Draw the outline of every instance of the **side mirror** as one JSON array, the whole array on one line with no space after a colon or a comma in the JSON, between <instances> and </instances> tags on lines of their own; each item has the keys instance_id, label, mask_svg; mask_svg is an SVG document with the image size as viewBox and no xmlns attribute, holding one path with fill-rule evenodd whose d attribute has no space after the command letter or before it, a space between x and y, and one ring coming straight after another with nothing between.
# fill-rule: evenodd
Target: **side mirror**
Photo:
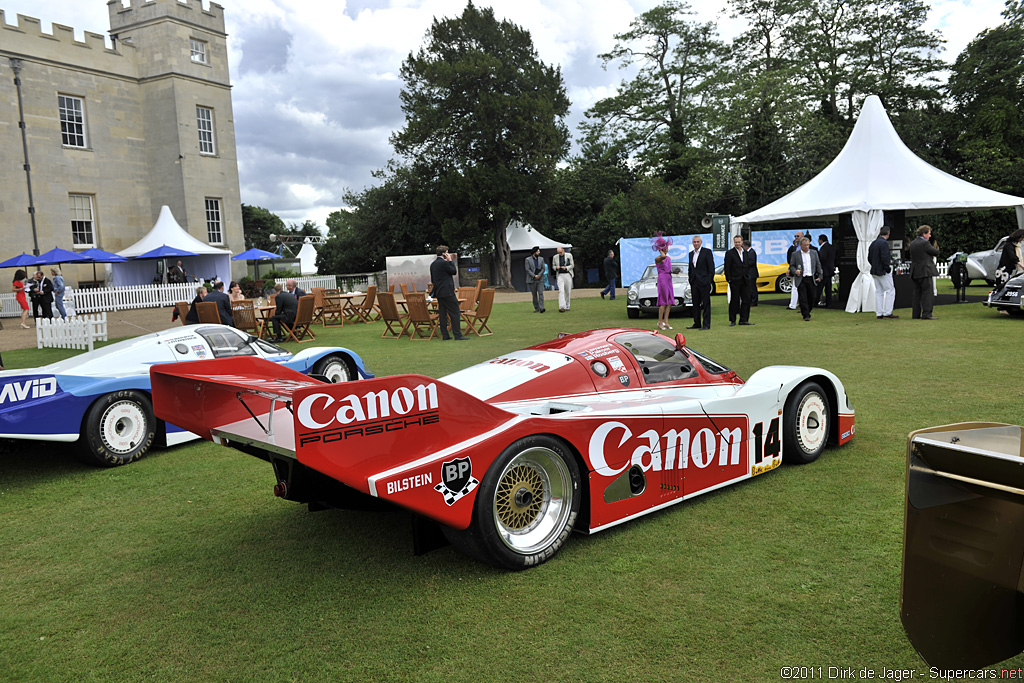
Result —
<instances>
[{"instance_id":1,"label":"side mirror","mask_svg":"<svg viewBox=\"0 0 1024 683\"><path fill-rule=\"evenodd\" d=\"M994 423L963 423L914 431L909 435L900 614L904 629L913 646L930 667L978 670L1024 652L1024 533L1024 456L1021 427Z\"/></svg>"},{"instance_id":2,"label":"side mirror","mask_svg":"<svg viewBox=\"0 0 1024 683\"><path fill-rule=\"evenodd\" d=\"M675 336L676 350L681 352L684 347L686 343L685 336L681 333L677 333Z\"/></svg>"}]
</instances>

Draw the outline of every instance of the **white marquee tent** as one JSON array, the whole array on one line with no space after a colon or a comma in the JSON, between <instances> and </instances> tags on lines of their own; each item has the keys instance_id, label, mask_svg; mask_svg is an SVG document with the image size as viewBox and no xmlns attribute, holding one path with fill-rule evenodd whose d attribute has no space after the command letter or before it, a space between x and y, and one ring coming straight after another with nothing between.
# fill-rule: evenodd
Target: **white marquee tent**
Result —
<instances>
[{"instance_id":1,"label":"white marquee tent","mask_svg":"<svg viewBox=\"0 0 1024 683\"><path fill-rule=\"evenodd\" d=\"M120 256L131 259L127 263L112 263L112 285L117 286L152 284L157 271L156 261L152 259L139 260L132 258L163 246L174 247L197 255L179 257L190 278L211 279L215 277L228 282L231 276L230 261L231 251L210 246L187 233L175 220L168 206L164 205L155 224L148 234L131 246L118 252ZM171 264L179 258L168 258Z\"/></svg>"},{"instance_id":2,"label":"white marquee tent","mask_svg":"<svg viewBox=\"0 0 1024 683\"><path fill-rule=\"evenodd\" d=\"M867 259L868 246L877 236L883 222L883 210L904 210L907 215L933 214L986 209L1015 207L1018 224L1024 229L1024 198L988 190L936 169L914 154L902 141L894 129L878 97L872 95L866 99L853 131L841 152L823 171L802 186L764 207L734 219L735 223L759 223L832 218L850 212L859 243L857 257L859 274L852 286L846 311L874 311L874 286Z\"/></svg>"},{"instance_id":3,"label":"white marquee tent","mask_svg":"<svg viewBox=\"0 0 1024 683\"><path fill-rule=\"evenodd\" d=\"M547 237L531 226L524 224L517 220L511 220L506 229L506 238L511 252L522 251L528 252L535 246L539 246L542 250L555 249L560 246L567 249L571 249L572 244L558 242Z\"/></svg>"}]
</instances>

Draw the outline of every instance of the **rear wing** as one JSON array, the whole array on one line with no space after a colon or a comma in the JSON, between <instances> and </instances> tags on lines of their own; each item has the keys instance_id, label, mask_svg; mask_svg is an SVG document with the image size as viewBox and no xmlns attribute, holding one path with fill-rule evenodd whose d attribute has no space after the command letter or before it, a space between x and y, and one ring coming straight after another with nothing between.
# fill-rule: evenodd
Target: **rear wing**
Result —
<instances>
[{"instance_id":1,"label":"rear wing","mask_svg":"<svg viewBox=\"0 0 1024 683\"><path fill-rule=\"evenodd\" d=\"M226 441L297 458L298 462L374 497L386 491L388 481L439 469L441 459L466 456L464 451L498 434L524 418L495 407L438 380L420 375L399 375L347 383L325 384L262 359L240 358L153 366L151 373L156 416L216 442ZM473 465L484 469L501 450Z\"/></svg>"},{"instance_id":2,"label":"rear wing","mask_svg":"<svg viewBox=\"0 0 1024 683\"><path fill-rule=\"evenodd\" d=\"M181 427L208 440L217 440L216 432L236 423L252 421L258 432L270 437L275 434L274 427L283 428L290 434L291 421L289 410L296 389L325 386L320 381L276 363L253 357L240 357L154 365L150 370L154 412L158 418ZM278 413L282 411L288 416L284 420Z\"/></svg>"}]
</instances>

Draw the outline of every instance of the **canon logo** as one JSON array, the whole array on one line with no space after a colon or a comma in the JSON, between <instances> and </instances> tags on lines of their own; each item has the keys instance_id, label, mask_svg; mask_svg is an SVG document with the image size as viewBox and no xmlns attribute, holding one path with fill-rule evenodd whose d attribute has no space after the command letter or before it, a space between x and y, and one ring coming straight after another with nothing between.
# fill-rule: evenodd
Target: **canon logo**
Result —
<instances>
[{"instance_id":1,"label":"canon logo","mask_svg":"<svg viewBox=\"0 0 1024 683\"><path fill-rule=\"evenodd\" d=\"M652 470L656 471L687 468L690 461L698 468L705 468L712 463L717 455L719 466L734 465L739 463L743 430L738 427L717 432L705 427L691 433L690 429L669 429L663 435L654 430L649 430L636 437L631 457L616 468L608 464L606 457L606 442L613 431L622 430L616 448L626 447L627 452L632 443L633 433L626 425L619 422L608 422L601 425L592 435L589 445L589 455L596 472L603 476L615 476L631 465L638 465L645 471Z\"/></svg>"},{"instance_id":2,"label":"canon logo","mask_svg":"<svg viewBox=\"0 0 1024 683\"><path fill-rule=\"evenodd\" d=\"M29 380L23 382L12 382L4 385L0 393L0 404L8 402L19 402L29 398L39 398L54 395L57 390L57 384L54 377Z\"/></svg>"},{"instance_id":3,"label":"canon logo","mask_svg":"<svg viewBox=\"0 0 1024 683\"><path fill-rule=\"evenodd\" d=\"M383 390L376 392L369 392L361 396L350 394L338 400L326 393L317 393L307 396L299 403L296 414L301 425L311 429L324 429L337 424L343 425L430 410L438 407L436 384L431 383L413 388L399 387L393 391Z\"/></svg>"}]
</instances>

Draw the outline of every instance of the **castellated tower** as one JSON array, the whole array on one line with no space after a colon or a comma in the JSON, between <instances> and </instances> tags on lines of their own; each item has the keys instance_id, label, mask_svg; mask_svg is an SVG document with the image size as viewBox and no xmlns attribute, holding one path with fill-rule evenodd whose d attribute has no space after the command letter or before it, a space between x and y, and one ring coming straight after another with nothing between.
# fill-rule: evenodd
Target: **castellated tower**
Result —
<instances>
[{"instance_id":1,"label":"castellated tower","mask_svg":"<svg viewBox=\"0 0 1024 683\"><path fill-rule=\"evenodd\" d=\"M21 15L10 24L0 9L0 157L4 162L0 171L0 220L8 237L0 246L0 260L34 248L29 206L34 207L36 240L42 252L54 246L78 250L95 246L114 252L131 245L151 230L162 205L168 205L181 226L200 241L237 252L244 250L228 59L223 7L211 2L204 11L201 0L109 0L110 46L98 34L86 32L84 42L75 40L73 30L54 23L51 36L43 31L38 20ZM92 279L91 268L66 268L66 280ZM30 172L24 170L21 119L23 123ZM24 114L19 114L19 85Z\"/></svg>"}]
</instances>

